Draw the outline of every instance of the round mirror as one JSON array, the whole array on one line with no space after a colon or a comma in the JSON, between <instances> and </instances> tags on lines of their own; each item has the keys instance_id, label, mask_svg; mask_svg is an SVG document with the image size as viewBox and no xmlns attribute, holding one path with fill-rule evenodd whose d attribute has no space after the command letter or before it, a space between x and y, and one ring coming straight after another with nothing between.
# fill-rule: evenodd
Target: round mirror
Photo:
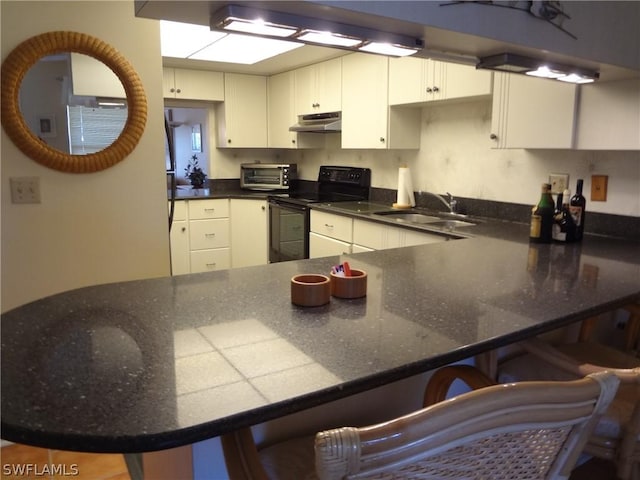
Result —
<instances>
[{"instance_id":1,"label":"round mirror","mask_svg":"<svg viewBox=\"0 0 640 480\"><path fill-rule=\"evenodd\" d=\"M42 165L61 171L75 173L86 173L99 171L108 168L122 160L135 148L145 128L147 115L147 102L142 82L129 62L115 49L101 40L86 34L74 32L59 31L47 33L33 37L20 44L10 53L2 64L1 81L1 122L7 134L18 148L28 156ZM88 55L103 63L113 71L124 87L128 109L126 122L120 135L112 144L100 151L83 155L74 155L50 146L46 142L30 129L21 112L19 95L22 82L27 72L37 61L46 56L60 54L67 52L73 52ZM40 120L42 129L46 131L54 126L46 116Z\"/></svg>"}]
</instances>

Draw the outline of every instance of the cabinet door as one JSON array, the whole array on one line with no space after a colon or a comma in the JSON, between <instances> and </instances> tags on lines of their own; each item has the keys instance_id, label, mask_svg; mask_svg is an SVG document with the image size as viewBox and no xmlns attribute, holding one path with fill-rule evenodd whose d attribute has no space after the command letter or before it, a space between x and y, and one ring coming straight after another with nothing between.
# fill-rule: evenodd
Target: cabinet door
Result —
<instances>
[{"instance_id":1,"label":"cabinet door","mask_svg":"<svg viewBox=\"0 0 640 480\"><path fill-rule=\"evenodd\" d=\"M311 232L309 239L310 258L316 258L330 256L336 256L351 253L351 243L341 241L333 238Z\"/></svg>"},{"instance_id":2,"label":"cabinet door","mask_svg":"<svg viewBox=\"0 0 640 480\"><path fill-rule=\"evenodd\" d=\"M256 265L264 265L268 263L268 217L267 202L263 200L232 199L230 204L231 234L231 264L233 268Z\"/></svg>"},{"instance_id":3,"label":"cabinet door","mask_svg":"<svg viewBox=\"0 0 640 480\"><path fill-rule=\"evenodd\" d=\"M338 111L342 110L342 94L341 90L342 78L342 58L338 58L294 70L295 92L295 111L297 115L313 113Z\"/></svg>"},{"instance_id":4,"label":"cabinet door","mask_svg":"<svg viewBox=\"0 0 640 480\"><path fill-rule=\"evenodd\" d=\"M444 67L443 75L444 79L444 85L443 98L447 100L485 96L492 94L492 72L485 70L477 70L472 66L450 63L438 62L443 63Z\"/></svg>"},{"instance_id":5,"label":"cabinet door","mask_svg":"<svg viewBox=\"0 0 640 480\"><path fill-rule=\"evenodd\" d=\"M387 149L388 104L387 100L388 88L388 57L356 53L343 57L342 69L343 73L342 90L343 94L342 111L342 148L360 148Z\"/></svg>"},{"instance_id":6,"label":"cabinet door","mask_svg":"<svg viewBox=\"0 0 640 480\"><path fill-rule=\"evenodd\" d=\"M291 148L295 147L296 141L296 132L289 132L289 127L296 123L297 119L294 102L295 98L294 81L294 76L293 72L287 72L280 74L271 76L268 80L268 144L269 148Z\"/></svg>"},{"instance_id":7,"label":"cabinet door","mask_svg":"<svg viewBox=\"0 0 640 480\"><path fill-rule=\"evenodd\" d=\"M218 148L262 148L267 147L267 86L266 77L262 76L239 74L231 74L225 73L225 101L217 107L218 135Z\"/></svg>"},{"instance_id":8,"label":"cabinet door","mask_svg":"<svg viewBox=\"0 0 640 480\"><path fill-rule=\"evenodd\" d=\"M577 124L576 148L581 149L634 150L640 150L640 82L637 78L608 82L599 82L581 86Z\"/></svg>"},{"instance_id":9,"label":"cabinet door","mask_svg":"<svg viewBox=\"0 0 640 480\"><path fill-rule=\"evenodd\" d=\"M577 85L516 74L494 72L494 90L492 114L492 138L494 148L573 148L573 143L576 108Z\"/></svg>"},{"instance_id":10,"label":"cabinet door","mask_svg":"<svg viewBox=\"0 0 640 480\"><path fill-rule=\"evenodd\" d=\"M312 210L310 216L310 229L312 232L346 242L350 244L352 241L353 220L349 217Z\"/></svg>"},{"instance_id":11,"label":"cabinet door","mask_svg":"<svg viewBox=\"0 0 640 480\"><path fill-rule=\"evenodd\" d=\"M428 244L433 243L438 243L443 242L448 240L448 237L443 236L439 235L421 232L405 229L403 229L400 241L402 246L411 246Z\"/></svg>"},{"instance_id":12,"label":"cabinet door","mask_svg":"<svg viewBox=\"0 0 640 480\"><path fill-rule=\"evenodd\" d=\"M192 251L190 255L191 265L191 273L198 273L210 271L221 270L230 268L230 255L229 248L222 248L218 249Z\"/></svg>"},{"instance_id":13,"label":"cabinet door","mask_svg":"<svg viewBox=\"0 0 640 480\"><path fill-rule=\"evenodd\" d=\"M225 247L229 247L230 230L228 217L223 219L191 220L189 226L190 249L193 250L211 249Z\"/></svg>"},{"instance_id":14,"label":"cabinet door","mask_svg":"<svg viewBox=\"0 0 640 480\"><path fill-rule=\"evenodd\" d=\"M169 98L197 100L212 101L224 101L224 78L222 72L216 72L185 69L163 68L163 75L164 97Z\"/></svg>"},{"instance_id":15,"label":"cabinet door","mask_svg":"<svg viewBox=\"0 0 640 480\"><path fill-rule=\"evenodd\" d=\"M180 275L190 273L190 262L189 239L188 221L185 220L173 221L170 234L171 262L171 271L172 275Z\"/></svg>"},{"instance_id":16,"label":"cabinet door","mask_svg":"<svg viewBox=\"0 0 640 480\"><path fill-rule=\"evenodd\" d=\"M427 99L426 87L428 83L427 72L427 65L425 59L406 57L389 59L389 105L402 105L425 102Z\"/></svg>"},{"instance_id":17,"label":"cabinet door","mask_svg":"<svg viewBox=\"0 0 640 480\"><path fill-rule=\"evenodd\" d=\"M383 225L377 223L355 219L353 229L353 243L376 250L381 250L391 248L395 248L401 246L400 237L402 229L395 227Z\"/></svg>"}]
</instances>

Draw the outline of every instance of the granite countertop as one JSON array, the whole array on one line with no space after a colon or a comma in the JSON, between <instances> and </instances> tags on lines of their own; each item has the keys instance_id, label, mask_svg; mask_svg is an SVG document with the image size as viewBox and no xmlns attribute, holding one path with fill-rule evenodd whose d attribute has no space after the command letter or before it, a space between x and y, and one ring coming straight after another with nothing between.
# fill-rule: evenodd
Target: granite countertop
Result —
<instances>
[{"instance_id":1,"label":"granite countertop","mask_svg":"<svg viewBox=\"0 0 640 480\"><path fill-rule=\"evenodd\" d=\"M448 364L640 299L640 249L638 243L595 237L586 237L582 245L528 245L525 226L504 225L522 234L518 242L488 235L428 245L181 276L88 287L48 297L7 312L1 316L2 438L22 443L69 450L126 453L157 450L189 444L327 402ZM368 295L351 301L333 298L327 306L300 308L290 302L290 278L299 273L329 273L330 267L345 260L368 272Z\"/></svg>"}]
</instances>

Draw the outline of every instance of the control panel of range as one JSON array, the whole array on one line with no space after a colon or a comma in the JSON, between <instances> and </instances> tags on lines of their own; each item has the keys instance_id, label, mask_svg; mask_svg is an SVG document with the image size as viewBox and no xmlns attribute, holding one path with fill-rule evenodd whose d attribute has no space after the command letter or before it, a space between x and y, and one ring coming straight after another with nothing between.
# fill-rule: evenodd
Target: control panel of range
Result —
<instances>
[{"instance_id":1,"label":"control panel of range","mask_svg":"<svg viewBox=\"0 0 640 480\"><path fill-rule=\"evenodd\" d=\"M363 187L370 187L371 183L371 170L367 168L334 166L321 166L319 171L318 180L319 183L337 183L353 185Z\"/></svg>"}]
</instances>

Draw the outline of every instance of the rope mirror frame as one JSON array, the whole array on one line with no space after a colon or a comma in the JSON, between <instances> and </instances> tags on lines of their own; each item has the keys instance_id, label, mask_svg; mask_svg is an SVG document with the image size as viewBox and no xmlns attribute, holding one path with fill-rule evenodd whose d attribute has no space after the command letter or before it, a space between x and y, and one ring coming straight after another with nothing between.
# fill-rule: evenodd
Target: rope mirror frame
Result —
<instances>
[{"instance_id":1,"label":"rope mirror frame","mask_svg":"<svg viewBox=\"0 0 640 480\"><path fill-rule=\"evenodd\" d=\"M68 31L52 31L32 37L17 46L3 61L1 71L1 123L5 131L16 147L33 160L49 168L68 173L91 173L106 169L121 161L131 153L138 143L144 131L147 119L147 100L141 80L133 67L122 54L110 45L95 37L83 33ZM101 151L85 155L72 155L49 146L29 129L20 111L19 104L19 93L22 80L29 69L43 56L71 52L88 55L107 65L116 75L124 87L128 106L128 116L124 127L118 138L109 146Z\"/></svg>"}]
</instances>

